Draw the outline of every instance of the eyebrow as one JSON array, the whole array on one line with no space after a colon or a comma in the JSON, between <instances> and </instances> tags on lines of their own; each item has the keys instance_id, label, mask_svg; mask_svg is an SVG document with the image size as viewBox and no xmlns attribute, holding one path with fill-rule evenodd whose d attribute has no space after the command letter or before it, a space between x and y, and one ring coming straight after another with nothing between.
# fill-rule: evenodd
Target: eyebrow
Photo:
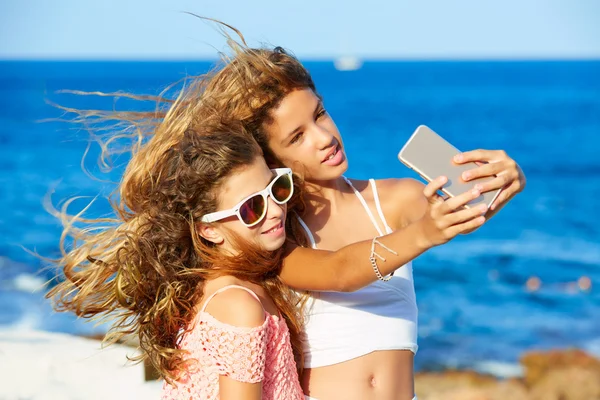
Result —
<instances>
[{"instance_id":1,"label":"eyebrow","mask_svg":"<svg viewBox=\"0 0 600 400\"><path fill-rule=\"evenodd\" d=\"M248 197L261 191L265 189L274 179L276 175L276 172L271 170L271 173L267 181L262 189L256 190L249 193L245 195L240 197L236 202L235 204L237 205L238 203L244 199L248 198Z\"/></svg>"},{"instance_id":2,"label":"eyebrow","mask_svg":"<svg viewBox=\"0 0 600 400\"><path fill-rule=\"evenodd\" d=\"M301 126L299 126L291 132L285 136L281 143L282 143L282 145L288 142L290 137L297 133L303 126L302 124Z\"/></svg>"},{"instance_id":3,"label":"eyebrow","mask_svg":"<svg viewBox=\"0 0 600 400\"><path fill-rule=\"evenodd\" d=\"M286 135L282 141L282 144L286 143L289 139L289 138L295 134L304 127L302 126L304 125L300 125L288 134ZM313 112L313 117L317 114L319 109L323 108L323 101L319 100Z\"/></svg>"}]
</instances>

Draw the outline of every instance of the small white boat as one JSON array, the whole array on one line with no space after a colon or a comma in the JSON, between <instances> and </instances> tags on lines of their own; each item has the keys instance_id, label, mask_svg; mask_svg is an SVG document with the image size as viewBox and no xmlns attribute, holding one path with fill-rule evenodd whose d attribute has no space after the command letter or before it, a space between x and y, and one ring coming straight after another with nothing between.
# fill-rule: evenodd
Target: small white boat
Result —
<instances>
[{"instance_id":1,"label":"small white boat","mask_svg":"<svg viewBox=\"0 0 600 400\"><path fill-rule=\"evenodd\" d=\"M351 56L344 56L337 58L334 62L335 68L340 71L350 71L357 70L361 68L363 63L362 60L357 57Z\"/></svg>"}]
</instances>

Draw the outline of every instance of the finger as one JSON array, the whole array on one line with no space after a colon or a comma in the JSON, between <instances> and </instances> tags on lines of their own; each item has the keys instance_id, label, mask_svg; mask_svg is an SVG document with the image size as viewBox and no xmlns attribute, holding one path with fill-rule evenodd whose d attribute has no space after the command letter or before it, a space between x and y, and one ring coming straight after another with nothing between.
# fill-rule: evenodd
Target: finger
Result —
<instances>
[{"instance_id":1,"label":"finger","mask_svg":"<svg viewBox=\"0 0 600 400\"><path fill-rule=\"evenodd\" d=\"M453 212L459 208L462 207L471 201L477 198L481 195L481 192L475 189L472 189L461 194L455 197L449 199L445 201L441 207L441 212L445 214Z\"/></svg>"},{"instance_id":2,"label":"finger","mask_svg":"<svg viewBox=\"0 0 600 400\"><path fill-rule=\"evenodd\" d=\"M490 210L495 210L503 204L512 198L518 191L519 183L516 181L510 185L502 190L501 192L491 205Z\"/></svg>"},{"instance_id":3,"label":"finger","mask_svg":"<svg viewBox=\"0 0 600 400\"><path fill-rule=\"evenodd\" d=\"M453 160L459 164L463 164L468 162L485 161L490 161L501 158L502 154L506 154L500 150L489 150L479 149L461 153L456 155Z\"/></svg>"},{"instance_id":4,"label":"finger","mask_svg":"<svg viewBox=\"0 0 600 400\"><path fill-rule=\"evenodd\" d=\"M447 237L452 238L459 234L475 229L481 226L485 222L486 218L482 216L477 217L461 224L455 225L451 227L446 230Z\"/></svg>"},{"instance_id":5,"label":"finger","mask_svg":"<svg viewBox=\"0 0 600 400\"><path fill-rule=\"evenodd\" d=\"M429 204L431 208L430 209L431 215L436 219L438 214L439 216L439 212L438 210L439 206L443 204L444 203L444 199L439 195L438 194L434 194L433 196L428 199Z\"/></svg>"},{"instance_id":6,"label":"finger","mask_svg":"<svg viewBox=\"0 0 600 400\"><path fill-rule=\"evenodd\" d=\"M485 193L490 191L504 188L510 185L516 181L511 180L507 173L499 176L487 182L483 182L475 184L475 189L479 190L480 192Z\"/></svg>"},{"instance_id":7,"label":"finger","mask_svg":"<svg viewBox=\"0 0 600 400\"><path fill-rule=\"evenodd\" d=\"M423 193L428 200L435 200L435 196L440 196L436 194L446 183L448 178L444 176L440 176L432 181L424 188Z\"/></svg>"},{"instance_id":8,"label":"finger","mask_svg":"<svg viewBox=\"0 0 600 400\"><path fill-rule=\"evenodd\" d=\"M447 227L454 225L460 224L483 215L487 212L487 207L484 203L484 205L479 205L475 207L462 210L450 214L445 217L445 222Z\"/></svg>"},{"instance_id":9,"label":"finger","mask_svg":"<svg viewBox=\"0 0 600 400\"><path fill-rule=\"evenodd\" d=\"M506 169L502 162L493 162L484 164L462 173L461 178L465 181L469 181L478 178L486 177L495 176L500 173Z\"/></svg>"}]
</instances>

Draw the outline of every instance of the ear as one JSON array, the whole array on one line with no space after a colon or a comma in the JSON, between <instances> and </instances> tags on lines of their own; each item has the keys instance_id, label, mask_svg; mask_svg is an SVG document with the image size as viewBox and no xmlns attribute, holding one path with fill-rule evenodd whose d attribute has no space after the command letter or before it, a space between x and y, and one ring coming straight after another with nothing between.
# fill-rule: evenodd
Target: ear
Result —
<instances>
[{"instance_id":1,"label":"ear","mask_svg":"<svg viewBox=\"0 0 600 400\"><path fill-rule=\"evenodd\" d=\"M199 223L196 226L199 235L205 239L213 243L218 244L222 244L225 240L224 236L222 235L216 227L209 224Z\"/></svg>"}]
</instances>

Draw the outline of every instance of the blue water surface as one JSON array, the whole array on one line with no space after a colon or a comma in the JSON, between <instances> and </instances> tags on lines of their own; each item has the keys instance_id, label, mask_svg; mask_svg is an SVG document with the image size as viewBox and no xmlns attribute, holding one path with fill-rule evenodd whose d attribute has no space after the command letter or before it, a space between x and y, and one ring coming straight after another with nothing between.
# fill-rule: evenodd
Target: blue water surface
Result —
<instances>
[{"instance_id":1,"label":"blue water surface","mask_svg":"<svg viewBox=\"0 0 600 400\"><path fill-rule=\"evenodd\" d=\"M349 176L358 178L416 176L397 161L396 153L418 125L427 124L462 150L479 148L503 149L520 164L528 177L528 188L475 234L460 237L447 245L433 249L416 260L414 272L419 308L419 346L416 368L467 367L486 369L490 361L514 364L525 350L558 347L579 347L600 355L600 220L598 209L600 194L600 62L367 62L357 71L338 72L331 62L307 62L327 107L342 133L350 162ZM132 103L55 93L62 89L109 92L116 91L155 94L186 75L205 72L211 64L198 62L0 62L0 327L32 328L83 334L104 330L65 314L54 315L38 287L55 273L24 249L56 257L61 227L43 207L44 197L51 193L54 204L73 196L107 195L114 186L88 177L80 166L90 136L80 127L54 121L39 122L62 115L51 103L80 108L111 107L123 109ZM526 281L537 276L542 284L538 291L527 291ZM98 214L110 210L100 197L92 210ZM582 291L576 282L582 277L591 279L591 289ZM97 151L94 147L85 167L98 173L94 162ZM111 174L97 176L118 181L120 167Z\"/></svg>"}]
</instances>

